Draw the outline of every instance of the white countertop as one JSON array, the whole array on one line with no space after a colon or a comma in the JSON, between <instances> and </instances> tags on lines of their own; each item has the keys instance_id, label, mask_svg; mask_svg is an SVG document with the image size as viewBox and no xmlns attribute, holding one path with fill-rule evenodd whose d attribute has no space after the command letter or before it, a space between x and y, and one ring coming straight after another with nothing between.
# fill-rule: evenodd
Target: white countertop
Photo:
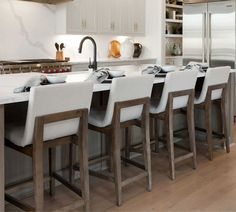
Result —
<instances>
[{"instance_id":1,"label":"white countertop","mask_svg":"<svg viewBox=\"0 0 236 212\"><path fill-rule=\"evenodd\" d=\"M154 58L145 58L139 57L141 58L98 58L97 61L99 63L116 63L131 62L129 63L136 62L140 62L151 61L155 61L158 59ZM87 60L72 60L68 62L72 65L81 64L88 64L89 61Z\"/></svg>"},{"instance_id":2,"label":"white countertop","mask_svg":"<svg viewBox=\"0 0 236 212\"><path fill-rule=\"evenodd\" d=\"M20 73L18 74L14 74L0 75L0 104L4 104L15 103L19 102L28 101L29 96L29 92L21 93L16 93L18 94L13 93L13 90L18 87L23 86L28 80L34 76L40 76L44 74L38 73ZM72 81L76 82L83 81L88 77L89 73L81 71L81 72L60 73L63 75L68 75L73 79ZM103 83L105 84L94 84L94 92L105 91L110 90L111 84L107 83ZM155 78L154 83L154 84L163 83L164 83L165 79L166 78L159 77L161 78ZM128 76L134 75L138 75L141 73L139 72L126 72L127 77ZM198 77L204 77L206 73L202 73L200 71ZM236 72L236 70L231 70L231 74Z\"/></svg>"}]
</instances>

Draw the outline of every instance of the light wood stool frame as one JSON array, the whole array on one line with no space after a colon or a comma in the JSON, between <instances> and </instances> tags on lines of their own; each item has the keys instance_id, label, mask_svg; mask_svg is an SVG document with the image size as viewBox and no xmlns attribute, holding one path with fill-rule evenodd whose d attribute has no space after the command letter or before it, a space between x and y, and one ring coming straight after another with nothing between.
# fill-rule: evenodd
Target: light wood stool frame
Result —
<instances>
[{"instance_id":1,"label":"light wood stool frame","mask_svg":"<svg viewBox=\"0 0 236 212\"><path fill-rule=\"evenodd\" d=\"M168 99L166 111L162 113L158 114L150 114L150 117L154 119L154 129L155 139L154 137L155 143L155 149L157 153L159 150L159 139L158 120L162 120L164 121L166 125L165 125L167 141L168 153L169 157L170 177L173 181L175 178L175 164L187 159L192 158L193 167L195 170L197 166L196 155L195 130L194 123L194 89L189 89L191 90L186 90L174 92L170 92L168 95ZM188 96L187 111L186 110L187 116L187 121L189 138L190 148L190 152L184 155L175 158L174 151L174 135L173 122L174 114L183 113L183 110L177 109L173 109L173 104L174 98L178 97L182 97L184 96Z\"/></svg>"},{"instance_id":2,"label":"light wood stool frame","mask_svg":"<svg viewBox=\"0 0 236 212\"><path fill-rule=\"evenodd\" d=\"M111 148L111 152L112 164L113 166L111 170L113 172L112 175L104 175L103 173L90 170L89 172L90 174L103 179L111 181L115 184L116 196L116 202L119 207L122 203L122 188L127 185L141 179L141 178L146 177L147 181L147 188L146 186L147 191L152 191L151 166L150 138L149 125L149 115L150 97L145 97L147 98L142 98L138 99L119 102L115 102L112 124L106 127L102 128L91 125L89 125L89 129L102 133L106 134L111 136L112 143ZM122 128L126 129L131 126L139 124L141 125L142 131L142 139L144 159L144 165L138 163L127 158L121 156L121 148L120 131ZM139 105L143 105L143 108L141 120L137 119L123 122L120 122L121 110L130 107L137 106ZM129 179L122 180L121 171L121 159L128 163L144 170L143 172L133 177L127 178Z\"/></svg>"},{"instance_id":3,"label":"light wood stool frame","mask_svg":"<svg viewBox=\"0 0 236 212\"><path fill-rule=\"evenodd\" d=\"M217 136L220 140L219 140L222 144L223 149L225 144L226 148L226 152L229 153L230 151L230 146L229 139L227 139L227 135L226 114L226 105L225 107L226 101L226 94L227 84L223 83L225 84L221 84L210 86L208 88L205 101L203 103L199 104L195 104L195 108L203 110L205 111L205 125L206 129L201 129L203 128L196 127L196 130L206 132L207 138L208 150L209 156L209 160L213 160L213 141L212 136L213 134ZM221 118L221 132L219 133L212 130L212 104L215 103L220 104ZM218 90L222 88L222 95L221 99L212 100L212 92Z\"/></svg>"},{"instance_id":4,"label":"light wood stool frame","mask_svg":"<svg viewBox=\"0 0 236 212\"><path fill-rule=\"evenodd\" d=\"M35 208L18 200L11 196L5 193L5 199L9 202L26 211L43 211L44 201L44 179L43 158L43 154L44 150L48 150L49 154L49 164L50 186L50 194L54 196L55 186L55 178L59 181L74 192L81 196L83 200L81 206L84 206L85 211L89 211L89 186L88 163L88 109L81 109L65 112L36 117L35 122L34 134L33 139L33 144L25 147L21 147L14 144L7 140L5 142L7 146L28 156L32 157L33 161L33 172L34 190ZM60 176L55 173L55 147L57 146L64 145L67 144L74 144L79 146L80 174L81 188L76 187ZM56 139L47 141L43 141L44 127L45 124L72 119L80 117L79 128L77 134Z\"/></svg>"}]
</instances>

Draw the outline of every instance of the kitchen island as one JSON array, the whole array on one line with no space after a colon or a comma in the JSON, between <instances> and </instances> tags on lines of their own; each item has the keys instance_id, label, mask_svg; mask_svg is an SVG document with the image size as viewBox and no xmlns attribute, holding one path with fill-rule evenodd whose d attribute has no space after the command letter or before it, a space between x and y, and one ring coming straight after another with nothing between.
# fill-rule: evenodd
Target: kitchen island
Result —
<instances>
[{"instance_id":1,"label":"kitchen island","mask_svg":"<svg viewBox=\"0 0 236 212\"><path fill-rule=\"evenodd\" d=\"M15 88L24 85L26 81L32 77L43 75L39 73L23 73L19 74L1 75L0 78L0 126L0 165L1 169L0 178L0 211L4 211L4 189L5 185L4 180L5 176L4 169L4 155L5 151L4 142L4 109L5 105L10 104L23 102L27 102L29 98L29 93L22 93L14 94L13 91ZM235 70L232 69L229 84L228 94L227 111L227 130L228 128L227 137L232 143L233 138L232 134L233 122L233 95L232 91L231 86L233 86L232 82L233 82ZM81 81L85 80L88 76L88 72L78 72L74 73L62 73L70 76L71 81ZM94 94L102 92L108 92L110 88L111 84L107 83L102 84L94 84ZM163 84L166 78L155 78L154 85ZM140 72L128 72L127 70L126 74L127 76L132 75L140 74ZM204 77L205 74L200 71L198 77L200 78ZM89 142L93 142L91 138ZM6 160L6 165L8 162ZM21 174L24 176L24 173ZM10 166L7 167L11 168ZM24 170L26 169L21 169ZM18 176L21 177L23 176Z\"/></svg>"}]
</instances>

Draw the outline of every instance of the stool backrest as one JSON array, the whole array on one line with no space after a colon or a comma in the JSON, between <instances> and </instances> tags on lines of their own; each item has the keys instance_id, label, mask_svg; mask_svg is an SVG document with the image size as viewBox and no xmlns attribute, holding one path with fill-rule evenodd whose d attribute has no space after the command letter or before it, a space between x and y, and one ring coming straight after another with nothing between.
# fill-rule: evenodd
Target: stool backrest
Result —
<instances>
[{"instance_id":1,"label":"stool backrest","mask_svg":"<svg viewBox=\"0 0 236 212\"><path fill-rule=\"evenodd\" d=\"M104 126L110 125L112 121L115 103L125 101L137 99L139 98L150 97L151 95L154 79L154 75L143 75L139 76L133 76L121 78L113 79L113 80L110 91L108 103L106 112L104 120ZM143 106L134 106L132 107L126 108L121 110L120 120L121 122L129 120L137 119L141 117Z\"/></svg>"},{"instance_id":2,"label":"stool backrest","mask_svg":"<svg viewBox=\"0 0 236 212\"><path fill-rule=\"evenodd\" d=\"M164 86L161 98L159 103L156 108L153 108L151 112L153 113L157 113L164 112L166 109L168 98L169 93L187 90L194 89L197 79L198 71L192 70L190 71L181 71L169 72L166 77ZM173 101L173 109L175 109L182 108L187 106L189 96L182 96L178 97L175 97Z\"/></svg>"},{"instance_id":3,"label":"stool backrest","mask_svg":"<svg viewBox=\"0 0 236 212\"><path fill-rule=\"evenodd\" d=\"M230 67L228 66L223 67L209 68L206 73L203 85L202 90L198 99L197 98L197 102L203 102L205 101L209 85L210 86L211 86L229 83L228 82L230 71ZM212 92L211 100L220 99L222 95L222 89L220 89L212 91Z\"/></svg>"},{"instance_id":4,"label":"stool backrest","mask_svg":"<svg viewBox=\"0 0 236 212\"><path fill-rule=\"evenodd\" d=\"M79 83L69 83L45 86L32 87L30 92L29 99L27 115L24 137L22 140L23 143L22 146L32 144L33 138L34 128L35 122L35 118L40 116L63 112L80 109L89 109L90 107L93 89L93 82L81 82ZM52 123L44 125L44 141L75 134L78 132L79 122L79 118L71 119Z\"/></svg>"}]
</instances>

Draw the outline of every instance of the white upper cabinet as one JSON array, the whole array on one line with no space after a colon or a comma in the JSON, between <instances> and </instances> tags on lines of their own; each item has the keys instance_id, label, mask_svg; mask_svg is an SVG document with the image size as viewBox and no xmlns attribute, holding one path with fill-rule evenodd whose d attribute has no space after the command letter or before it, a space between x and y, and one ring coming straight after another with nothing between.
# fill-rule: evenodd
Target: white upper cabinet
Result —
<instances>
[{"instance_id":1,"label":"white upper cabinet","mask_svg":"<svg viewBox=\"0 0 236 212\"><path fill-rule=\"evenodd\" d=\"M63 5L57 5L57 33L64 34L105 34L128 35L145 35L145 0L75 0L71 2Z\"/></svg>"},{"instance_id":2,"label":"white upper cabinet","mask_svg":"<svg viewBox=\"0 0 236 212\"><path fill-rule=\"evenodd\" d=\"M98 33L113 34L120 34L121 32L121 5L119 0L98 0L97 3L98 4L97 6L98 10L97 15Z\"/></svg>"},{"instance_id":3,"label":"white upper cabinet","mask_svg":"<svg viewBox=\"0 0 236 212\"><path fill-rule=\"evenodd\" d=\"M57 24L56 28L58 33L67 34L77 34L96 33L97 31L97 22L96 17L97 19L96 10L97 12L96 5L96 1L94 0L73 0L75 1L69 3L65 5L61 5L57 6Z\"/></svg>"},{"instance_id":4,"label":"white upper cabinet","mask_svg":"<svg viewBox=\"0 0 236 212\"><path fill-rule=\"evenodd\" d=\"M123 34L133 34L144 35L145 33L145 0L120 0L122 9L122 13L121 18L122 18L121 23L122 29Z\"/></svg>"}]
</instances>

